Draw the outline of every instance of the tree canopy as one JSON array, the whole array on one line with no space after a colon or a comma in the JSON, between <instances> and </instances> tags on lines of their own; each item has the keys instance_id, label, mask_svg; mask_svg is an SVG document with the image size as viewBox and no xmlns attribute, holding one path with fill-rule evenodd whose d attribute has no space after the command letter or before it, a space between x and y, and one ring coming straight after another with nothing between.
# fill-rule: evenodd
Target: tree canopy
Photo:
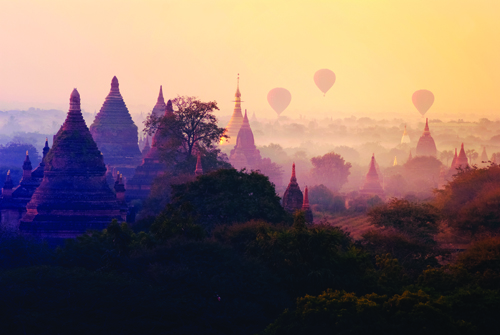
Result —
<instances>
[{"instance_id":1,"label":"tree canopy","mask_svg":"<svg viewBox=\"0 0 500 335\"><path fill-rule=\"evenodd\" d=\"M316 180L318 184L323 184L335 192L338 192L347 181L347 179L350 173L351 163L346 162L340 155L333 152L331 152L324 155L311 158L311 161L313 165L311 172L312 177Z\"/></svg>"}]
</instances>

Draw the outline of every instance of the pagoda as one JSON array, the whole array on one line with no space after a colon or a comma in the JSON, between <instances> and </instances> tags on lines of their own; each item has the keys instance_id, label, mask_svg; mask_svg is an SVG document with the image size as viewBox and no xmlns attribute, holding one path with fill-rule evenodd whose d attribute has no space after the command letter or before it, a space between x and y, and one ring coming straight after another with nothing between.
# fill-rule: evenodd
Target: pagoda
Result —
<instances>
[{"instance_id":1,"label":"pagoda","mask_svg":"<svg viewBox=\"0 0 500 335\"><path fill-rule=\"evenodd\" d=\"M254 140L254 136L250 126L246 109L245 111L245 115L243 119L243 122L238 133L235 147L231 150L229 158L230 163L237 169L245 168L245 167L249 169L256 168L261 159L260 151L256 148Z\"/></svg>"},{"instance_id":2,"label":"pagoda","mask_svg":"<svg viewBox=\"0 0 500 335\"><path fill-rule=\"evenodd\" d=\"M437 151L436 146L434 140L431 135L430 132L428 124L428 118L426 118L426 122L424 130L422 135L419 140L417 144L416 151L416 155L419 156L431 156L436 157L437 155Z\"/></svg>"},{"instance_id":3,"label":"pagoda","mask_svg":"<svg viewBox=\"0 0 500 335\"><path fill-rule=\"evenodd\" d=\"M156 104L155 105L151 113L156 117L160 117L163 116L167 106L165 102L162 90L162 86L160 86L160 89Z\"/></svg>"},{"instance_id":4,"label":"pagoda","mask_svg":"<svg viewBox=\"0 0 500 335\"><path fill-rule=\"evenodd\" d=\"M132 177L135 169L141 162L141 154L138 144L138 128L134 123L122 97L120 93L118 80L115 75L112 80L111 85L111 89L93 123L90 127L91 134L99 149L103 154L105 163L122 172L126 178Z\"/></svg>"},{"instance_id":5,"label":"pagoda","mask_svg":"<svg viewBox=\"0 0 500 335\"><path fill-rule=\"evenodd\" d=\"M451 164L451 168L452 170L456 169L454 168L456 163L457 157L458 159L457 148L455 148L454 156Z\"/></svg>"},{"instance_id":6,"label":"pagoda","mask_svg":"<svg viewBox=\"0 0 500 335\"><path fill-rule=\"evenodd\" d=\"M35 191L41 183L44 175L45 161L46 156L49 150L48 139L46 139L44 148L43 149L43 158L36 169L32 171L32 165L27 151L23 167L23 175L22 179L17 187L14 189L9 170L3 189L2 198L0 201L1 227L8 231L18 231L20 220L26 211L26 206L31 199Z\"/></svg>"},{"instance_id":7,"label":"pagoda","mask_svg":"<svg viewBox=\"0 0 500 335\"><path fill-rule=\"evenodd\" d=\"M373 154L371 159L370 166L369 170L366 176L365 182L363 187L360 191L361 194L368 195L377 195L381 197L385 196L379 179L379 175L377 172L376 166L376 162Z\"/></svg>"},{"instance_id":8,"label":"pagoda","mask_svg":"<svg viewBox=\"0 0 500 335\"><path fill-rule=\"evenodd\" d=\"M465 168L469 167L468 160L464 149L464 145L462 142L461 147L461 149L456 159L452 164L451 170L454 172L455 172L455 170L460 168L463 169L467 169Z\"/></svg>"},{"instance_id":9,"label":"pagoda","mask_svg":"<svg viewBox=\"0 0 500 335\"><path fill-rule=\"evenodd\" d=\"M401 144L408 144L410 143L410 139L406 129L406 124L404 130L403 135L401 140Z\"/></svg>"},{"instance_id":10,"label":"pagoda","mask_svg":"<svg viewBox=\"0 0 500 335\"><path fill-rule=\"evenodd\" d=\"M486 152L485 146L483 146L483 149L481 155L481 163L483 166L487 164L489 160L488 157L487 153Z\"/></svg>"},{"instance_id":11,"label":"pagoda","mask_svg":"<svg viewBox=\"0 0 500 335\"><path fill-rule=\"evenodd\" d=\"M225 134L229 136L229 139L222 138L220 145L228 145L236 142L237 137L240 129L243 123L243 117L241 107L241 94L239 88L239 76L238 74L237 83L237 89L235 95L235 105L233 113L231 118L226 128Z\"/></svg>"},{"instance_id":12,"label":"pagoda","mask_svg":"<svg viewBox=\"0 0 500 335\"><path fill-rule=\"evenodd\" d=\"M20 222L20 230L42 238L55 239L76 237L91 229L99 230L103 229L114 219L121 221L120 204L106 181L106 168L103 157L83 119L80 107L80 95L75 88L70 97L70 108L64 123L56 135L52 148L45 158L45 167L43 179L39 187L35 191L27 206L27 212Z\"/></svg>"},{"instance_id":13,"label":"pagoda","mask_svg":"<svg viewBox=\"0 0 500 335\"><path fill-rule=\"evenodd\" d=\"M166 169L166 165L162 162L161 163L160 153L157 148L166 140L161 136L161 131L156 131L152 138L152 144L150 149L144 157L141 164L136 168L134 176L127 182L127 192L126 196L128 201L135 199L146 199L149 195L153 181L156 177L164 173ZM169 116L173 114L173 109L172 102L169 100L166 105L164 112L164 116Z\"/></svg>"},{"instance_id":14,"label":"pagoda","mask_svg":"<svg viewBox=\"0 0 500 335\"><path fill-rule=\"evenodd\" d=\"M295 212L297 210L301 210L304 202L303 194L297 182L295 170L295 163L293 163L292 168L292 173L290 181L283 195L282 204L285 210L291 213Z\"/></svg>"},{"instance_id":15,"label":"pagoda","mask_svg":"<svg viewBox=\"0 0 500 335\"><path fill-rule=\"evenodd\" d=\"M304 215L307 223L313 223L313 215L312 211L310 207L308 196L308 188L306 185L304 193L304 198L302 208L303 213L304 211Z\"/></svg>"}]
</instances>

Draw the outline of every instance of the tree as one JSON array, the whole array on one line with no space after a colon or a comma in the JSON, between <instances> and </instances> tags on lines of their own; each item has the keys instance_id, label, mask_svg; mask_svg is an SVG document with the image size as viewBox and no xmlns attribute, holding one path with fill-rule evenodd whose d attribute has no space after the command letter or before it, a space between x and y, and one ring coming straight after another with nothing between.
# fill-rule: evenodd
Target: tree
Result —
<instances>
[{"instance_id":1,"label":"tree","mask_svg":"<svg viewBox=\"0 0 500 335\"><path fill-rule=\"evenodd\" d=\"M476 149L470 149L466 150L466 156L467 156L469 160L469 164L472 165L474 160L478 157L478 153L474 150Z\"/></svg>"},{"instance_id":2,"label":"tree","mask_svg":"<svg viewBox=\"0 0 500 335\"><path fill-rule=\"evenodd\" d=\"M332 191L322 184L314 186L309 189L309 198L310 204L318 208L318 210L324 211L341 212L345 210L345 202L341 196L336 196Z\"/></svg>"},{"instance_id":3,"label":"tree","mask_svg":"<svg viewBox=\"0 0 500 335\"><path fill-rule=\"evenodd\" d=\"M283 208L273 186L267 177L257 172L246 173L244 170L240 171L233 169L221 169L201 176L194 181L172 186L172 197L171 204L173 210L180 208L187 202L193 206L193 216L198 218L195 223L200 224L209 231L219 224L226 225L235 223L261 219L273 223L288 221L289 217Z\"/></svg>"},{"instance_id":4,"label":"tree","mask_svg":"<svg viewBox=\"0 0 500 335\"><path fill-rule=\"evenodd\" d=\"M448 167L449 163L449 160L453 158L454 157L454 153L450 150L445 150L441 152L440 157L441 160L446 160L446 164Z\"/></svg>"},{"instance_id":5,"label":"tree","mask_svg":"<svg viewBox=\"0 0 500 335\"><path fill-rule=\"evenodd\" d=\"M319 184L324 184L335 192L339 191L343 185L347 182L347 178L350 174L349 170L351 167L351 163L346 162L340 155L333 152L325 154L326 155L310 158L313 165L311 173L318 183Z\"/></svg>"},{"instance_id":6,"label":"tree","mask_svg":"<svg viewBox=\"0 0 500 335\"><path fill-rule=\"evenodd\" d=\"M175 108L173 114L159 117L151 114L145 122L145 127L144 131L151 135L155 132L159 132L161 142L156 144L162 155L163 160L168 163L178 164L178 163L192 160L192 156L195 155L197 150L204 156L211 153L218 157L220 156L220 149L216 148L221 138L228 136L224 135L225 128L218 127L216 116L212 114L215 110L219 110L215 101L203 102L195 97L178 96L171 102Z\"/></svg>"},{"instance_id":7,"label":"tree","mask_svg":"<svg viewBox=\"0 0 500 335\"><path fill-rule=\"evenodd\" d=\"M476 168L461 170L456 174L452 180L445 185L444 189L436 192L435 206L441 210L443 217L455 231L470 234L473 236L486 232L498 232L500 229L500 166L493 164L488 167L479 169Z\"/></svg>"},{"instance_id":8,"label":"tree","mask_svg":"<svg viewBox=\"0 0 500 335\"><path fill-rule=\"evenodd\" d=\"M371 209L367 214L370 219L371 224L380 227L394 228L402 232L418 238L422 238L427 241L432 241L432 237L438 232L439 228L438 224L439 216L439 212L433 205L425 203L416 203L403 199L392 198L389 202Z\"/></svg>"}]
</instances>

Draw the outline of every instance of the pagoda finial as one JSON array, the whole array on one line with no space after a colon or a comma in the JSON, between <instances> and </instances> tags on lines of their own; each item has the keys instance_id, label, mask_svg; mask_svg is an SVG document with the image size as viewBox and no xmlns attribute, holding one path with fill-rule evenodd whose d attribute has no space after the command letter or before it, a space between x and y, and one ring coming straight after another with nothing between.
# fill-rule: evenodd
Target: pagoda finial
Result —
<instances>
[{"instance_id":1,"label":"pagoda finial","mask_svg":"<svg viewBox=\"0 0 500 335\"><path fill-rule=\"evenodd\" d=\"M162 85L160 85L160 89L159 94L157 101L157 105L159 102L160 104L164 104L164 99L162 89Z\"/></svg>"},{"instance_id":2,"label":"pagoda finial","mask_svg":"<svg viewBox=\"0 0 500 335\"><path fill-rule=\"evenodd\" d=\"M235 96L236 98L240 98L241 96L241 94L239 88L239 74L238 72L237 83L237 90Z\"/></svg>"},{"instance_id":3,"label":"pagoda finial","mask_svg":"<svg viewBox=\"0 0 500 335\"><path fill-rule=\"evenodd\" d=\"M249 121L247 114L247 110L245 108L244 120L243 118L243 123L247 123L248 125Z\"/></svg>"},{"instance_id":4,"label":"pagoda finial","mask_svg":"<svg viewBox=\"0 0 500 335\"><path fill-rule=\"evenodd\" d=\"M397 166L398 165L397 160L397 156L395 156L393 166Z\"/></svg>"},{"instance_id":5,"label":"pagoda finial","mask_svg":"<svg viewBox=\"0 0 500 335\"><path fill-rule=\"evenodd\" d=\"M119 84L118 80L116 76L115 75L112 79L111 86L111 90L114 91L118 91L119 89Z\"/></svg>"},{"instance_id":6,"label":"pagoda finial","mask_svg":"<svg viewBox=\"0 0 500 335\"><path fill-rule=\"evenodd\" d=\"M76 88L75 87L70 96L70 110L74 108L72 107L76 107L79 111L80 107L80 95Z\"/></svg>"},{"instance_id":7,"label":"pagoda finial","mask_svg":"<svg viewBox=\"0 0 500 335\"><path fill-rule=\"evenodd\" d=\"M292 173L290 181L292 182L296 182L296 175L295 164L293 161L292 169Z\"/></svg>"},{"instance_id":8,"label":"pagoda finial","mask_svg":"<svg viewBox=\"0 0 500 335\"><path fill-rule=\"evenodd\" d=\"M426 124L424 130L424 132L429 132L428 118L426 118Z\"/></svg>"}]
</instances>

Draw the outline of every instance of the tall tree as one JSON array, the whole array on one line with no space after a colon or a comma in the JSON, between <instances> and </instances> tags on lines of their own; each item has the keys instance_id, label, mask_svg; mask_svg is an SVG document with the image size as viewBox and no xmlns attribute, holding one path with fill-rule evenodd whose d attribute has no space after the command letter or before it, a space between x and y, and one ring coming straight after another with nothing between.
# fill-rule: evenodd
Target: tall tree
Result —
<instances>
[{"instance_id":1,"label":"tall tree","mask_svg":"<svg viewBox=\"0 0 500 335\"><path fill-rule=\"evenodd\" d=\"M162 139L161 143L157 144L164 160L176 163L190 161L198 149L203 156L207 153L216 153L216 156L220 156L220 150L217 145L222 137L227 137L223 134L226 128L222 128L217 125L218 120L214 114L214 111L219 109L215 101L203 102L195 97L179 96L172 101L174 111L172 114L159 117L151 114L146 121L144 131L150 135L157 131Z\"/></svg>"},{"instance_id":2,"label":"tall tree","mask_svg":"<svg viewBox=\"0 0 500 335\"><path fill-rule=\"evenodd\" d=\"M316 180L318 184L323 184L331 189L335 192L338 192L347 181L347 178L350 174L351 163L345 161L343 157L331 151L323 156L313 157L311 160L313 167L311 174Z\"/></svg>"}]
</instances>

